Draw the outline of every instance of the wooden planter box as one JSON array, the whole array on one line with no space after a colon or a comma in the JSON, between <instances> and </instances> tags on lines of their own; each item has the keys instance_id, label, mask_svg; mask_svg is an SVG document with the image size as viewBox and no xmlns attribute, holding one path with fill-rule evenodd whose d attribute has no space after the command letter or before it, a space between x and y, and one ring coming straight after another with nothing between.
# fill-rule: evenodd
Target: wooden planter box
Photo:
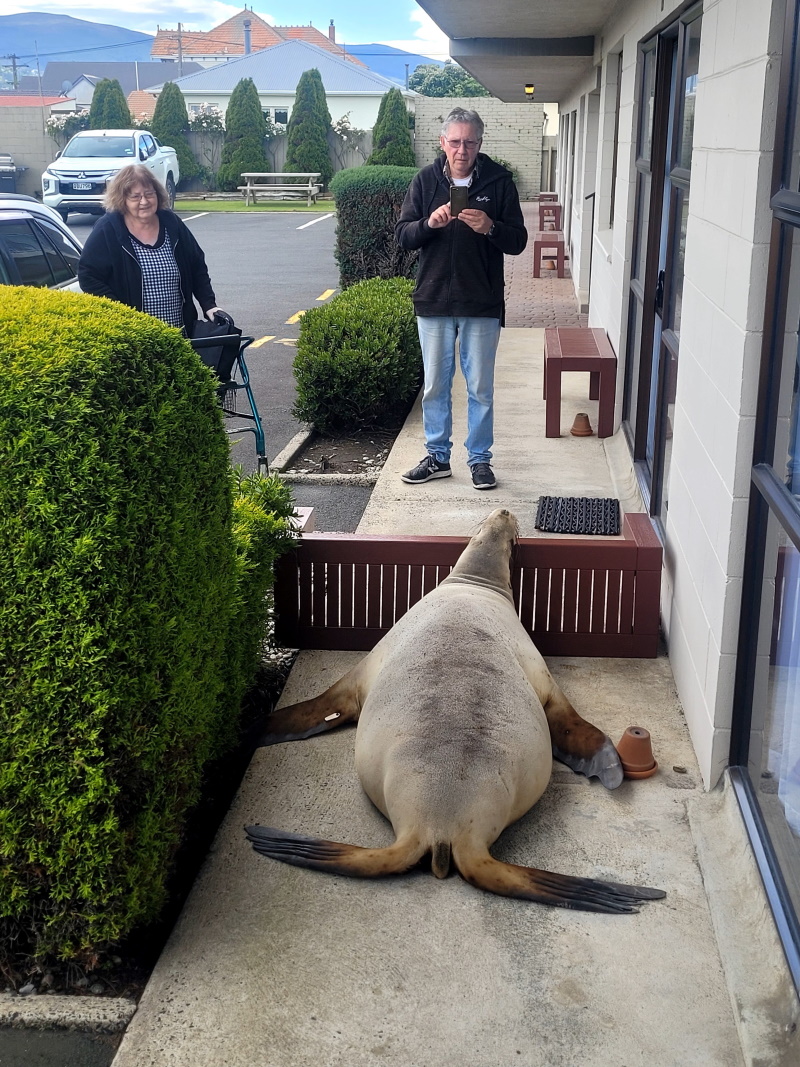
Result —
<instances>
[{"instance_id":1,"label":"wooden planter box","mask_svg":"<svg viewBox=\"0 0 800 1067\"><path fill-rule=\"evenodd\" d=\"M519 617L543 655L656 657L658 648L662 547L647 516L642 514L625 515L621 538L521 538L515 551L513 589ZM469 539L465 537L432 537L305 533L297 549L278 560L275 579L276 642L281 646L301 649L370 650L411 606L447 576Z\"/></svg>"}]
</instances>

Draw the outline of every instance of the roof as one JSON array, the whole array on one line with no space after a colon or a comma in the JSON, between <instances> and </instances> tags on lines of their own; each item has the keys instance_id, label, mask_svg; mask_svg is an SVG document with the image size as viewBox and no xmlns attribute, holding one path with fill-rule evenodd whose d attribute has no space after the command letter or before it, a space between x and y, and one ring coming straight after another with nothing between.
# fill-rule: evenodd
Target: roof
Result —
<instances>
[{"instance_id":1,"label":"roof","mask_svg":"<svg viewBox=\"0 0 800 1067\"><path fill-rule=\"evenodd\" d=\"M390 45L379 43L369 44L348 44L345 49L354 57L358 58L374 71L403 85L405 84L406 76L413 74L417 66L424 65L444 66L444 62L421 54L408 52Z\"/></svg>"},{"instance_id":2,"label":"roof","mask_svg":"<svg viewBox=\"0 0 800 1067\"><path fill-rule=\"evenodd\" d=\"M381 94L397 87L396 83L362 66L356 66L314 45L295 40L254 52L176 80L176 84L185 92L231 92L241 79L250 77L260 92L273 92L294 93L301 75L314 67L319 70L326 93Z\"/></svg>"},{"instance_id":3,"label":"roof","mask_svg":"<svg viewBox=\"0 0 800 1067\"><path fill-rule=\"evenodd\" d=\"M180 45L183 55L207 56L211 55L234 56L245 54L245 21L250 21L250 51L257 51L278 45L287 40L301 39L347 59L351 62L362 65L356 57L348 55L344 49L328 36L313 26L271 26L252 10L244 9L208 32L180 32ZM152 57L175 56L178 50L178 30L162 30L159 26L151 51Z\"/></svg>"},{"instance_id":4,"label":"roof","mask_svg":"<svg viewBox=\"0 0 800 1067\"><path fill-rule=\"evenodd\" d=\"M141 90L135 90L127 96L127 103L132 117L138 120L144 117L148 118L152 118L156 106L157 98L151 93Z\"/></svg>"},{"instance_id":5,"label":"roof","mask_svg":"<svg viewBox=\"0 0 800 1067\"><path fill-rule=\"evenodd\" d=\"M0 93L0 106L9 107L13 106L17 107L22 106L34 107L47 106L51 106L64 103L66 98L59 96L41 96L34 94L12 94Z\"/></svg>"},{"instance_id":6,"label":"roof","mask_svg":"<svg viewBox=\"0 0 800 1067\"><path fill-rule=\"evenodd\" d=\"M83 76L96 79L109 78L118 80L125 95L137 89L144 89L176 78L179 64L170 62L73 62L49 61L42 75L42 90L47 93L61 93L66 83L70 88ZM25 76L20 79L21 87L38 91L38 76ZM184 74L202 69L198 63L183 63Z\"/></svg>"}]
</instances>

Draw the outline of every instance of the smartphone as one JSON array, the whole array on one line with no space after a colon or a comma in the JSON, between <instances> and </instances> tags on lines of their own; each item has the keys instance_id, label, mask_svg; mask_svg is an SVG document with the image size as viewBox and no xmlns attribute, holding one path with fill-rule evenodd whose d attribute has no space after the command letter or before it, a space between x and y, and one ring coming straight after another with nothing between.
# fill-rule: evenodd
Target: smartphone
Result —
<instances>
[{"instance_id":1,"label":"smartphone","mask_svg":"<svg viewBox=\"0 0 800 1067\"><path fill-rule=\"evenodd\" d=\"M469 189L465 186L451 186L450 191L450 209L451 217L455 218L459 216L460 211L468 208L468 203Z\"/></svg>"}]
</instances>

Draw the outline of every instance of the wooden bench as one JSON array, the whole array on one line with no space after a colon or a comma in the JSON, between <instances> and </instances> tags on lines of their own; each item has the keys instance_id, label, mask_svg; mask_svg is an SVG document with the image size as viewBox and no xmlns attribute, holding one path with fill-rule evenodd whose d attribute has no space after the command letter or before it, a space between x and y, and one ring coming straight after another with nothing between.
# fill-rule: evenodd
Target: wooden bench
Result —
<instances>
[{"instance_id":1,"label":"wooden bench","mask_svg":"<svg viewBox=\"0 0 800 1067\"><path fill-rule=\"evenodd\" d=\"M515 550L512 590L521 621L543 655L634 657L655 657L658 652L662 548L647 514L625 514L621 537L521 537ZM306 533L296 548L275 562L275 642L286 647L305 649L370 650L419 599L446 578L469 539L460 537Z\"/></svg>"},{"instance_id":2,"label":"wooden bench","mask_svg":"<svg viewBox=\"0 0 800 1067\"><path fill-rule=\"evenodd\" d=\"M556 327L545 329L543 397L546 401L546 437L560 437L561 375L563 371L588 371L590 375L589 399L599 400L598 421L598 438L613 436L617 359L604 330L595 328L571 327Z\"/></svg>"},{"instance_id":3,"label":"wooden bench","mask_svg":"<svg viewBox=\"0 0 800 1067\"><path fill-rule=\"evenodd\" d=\"M545 250L549 250L548 258L552 255L552 251L555 250L557 276L563 279L565 275L565 246L563 233L559 231L544 231L535 234L533 244L533 277L538 279L541 275L541 263L545 255Z\"/></svg>"},{"instance_id":4,"label":"wooden bench","mask_svg":"<svg viewBox=\"0 0 800 1067\"><path fill-rule=\"evenodd\" d=\"M539 230L544 231L548 225L552 225L555 231L562 231L562 205L556 202L549 202L545 201L539 203L538 211L539 215Z\"/></svg>"},{"instance_id":5,"label":"wooden bench","mask_svg":"<svg viewBox=\"0 0 800 1067\"><path fill-rule=\"evenodd\" d=\"M314 202L321 189L319 182L322 173L314 172L248 172L240 174L247 184L236 188L244 194L246 203L249 207L252 198L252 204L256 203L258 194L262 194L265 198L275 197L281 199L293 196L306 196L308 207Z\"/></svg>"}]
</instances>

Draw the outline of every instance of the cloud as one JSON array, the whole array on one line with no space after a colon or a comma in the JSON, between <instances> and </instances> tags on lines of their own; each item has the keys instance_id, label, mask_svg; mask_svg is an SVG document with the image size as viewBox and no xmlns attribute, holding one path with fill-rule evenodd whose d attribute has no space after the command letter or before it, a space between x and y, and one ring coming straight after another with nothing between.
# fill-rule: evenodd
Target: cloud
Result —
<instances>
[{"instance_id":1,"label":"cloud","mask_svg":"<svg viewBox=\"0 0 800 1067\"><path fill-rule=\"evenodd\" d=\"M429 15L420 8L416 8L410 12L410 22L419 24L411 39L397 40L385 40L381 42L410 52L424 55L442 61L449 58L449 38L433 21Z\"/></svg>"}]
</instances>

